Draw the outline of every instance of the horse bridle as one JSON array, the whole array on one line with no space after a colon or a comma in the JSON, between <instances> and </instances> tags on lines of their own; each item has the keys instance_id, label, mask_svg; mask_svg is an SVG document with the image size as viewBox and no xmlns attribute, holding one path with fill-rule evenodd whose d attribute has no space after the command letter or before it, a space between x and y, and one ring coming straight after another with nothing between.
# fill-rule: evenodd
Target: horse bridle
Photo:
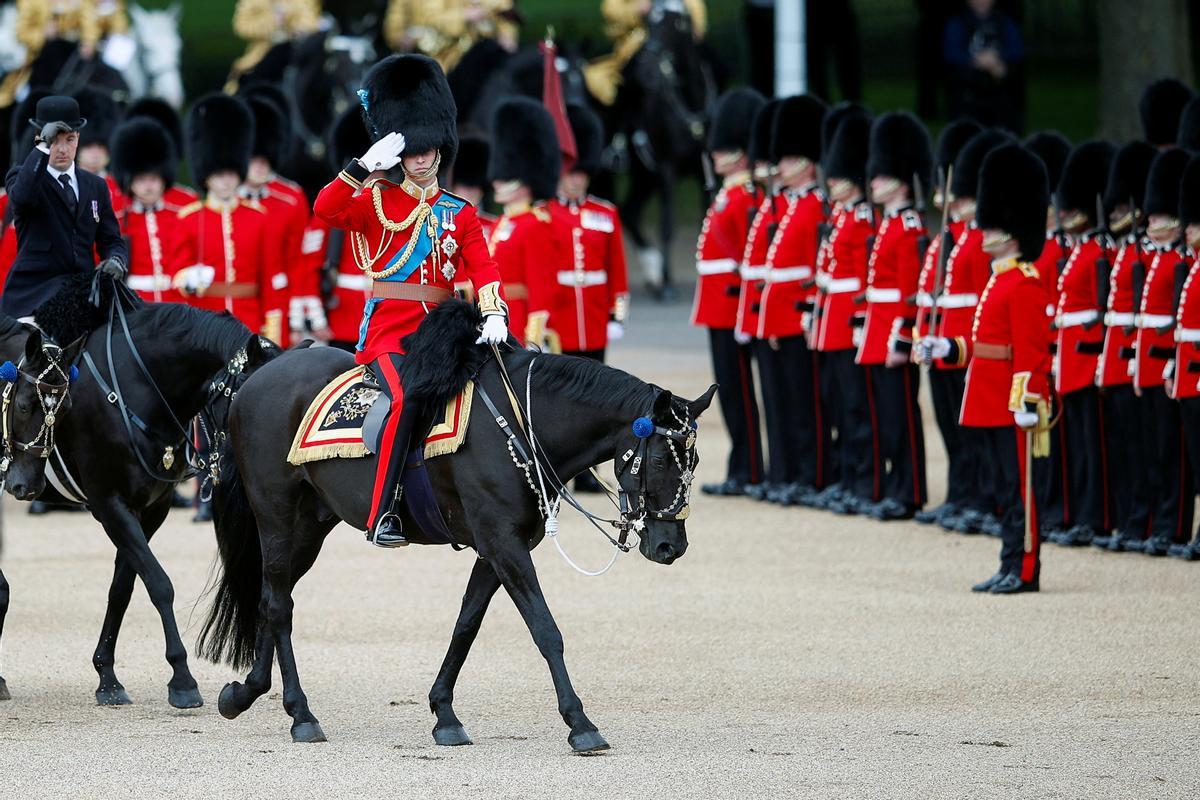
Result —
<instances>
[{"instance_id":1,"label":"horse bridle","mask_svg":"<svg viewBox=\"0 0 1200 800\"><path fill-rule=\"evenodd\" d=\"M632 430L639 443L622 454L617 467L618 479L626 473L637 478L636 509L631 502L630 494L621 487L618 493L622 532L620 540L623 544L629 529L641 530L647 517L662 521L684 521L690 515L690 494L696 463L696 429L694 421L688 419L686 414L681 417L672 405L670 413L678 428L667 428L654 423L649 412L633 421ZM649 480L645 462L649 452L650 440L656 436L664 437L667 441L668 449L679 471L675 494L670 504L662 509L648 508L646 504Z\"/></svg>"},{"instance_id":2,"label":"horse bridle","mask_svg":"<svg viewBox=\"0 0 1200 800\"><path fill-rule=\"evenodd\" d=\"M49 363L36 376L24 369L25 356L16 364L10 361L0 366L0 377L5 383L0 399L0 414L2 418L3 452L0 456L0 474L6 473L16 451L33 453L39 458L48 459L54 448L54 428L58 413L64 413L70 404L69 389L77 374L75 366L64 369L62 364L63 350L56 344L44 342L41 348ZM14 398L18 381L30 382L35 388L43 416L41 427L33 439L26 442L13 441L13 417L15 410ZM45 382L45 378L55 372L63 379L61 384Z\"/></svg>"}]
</instances>

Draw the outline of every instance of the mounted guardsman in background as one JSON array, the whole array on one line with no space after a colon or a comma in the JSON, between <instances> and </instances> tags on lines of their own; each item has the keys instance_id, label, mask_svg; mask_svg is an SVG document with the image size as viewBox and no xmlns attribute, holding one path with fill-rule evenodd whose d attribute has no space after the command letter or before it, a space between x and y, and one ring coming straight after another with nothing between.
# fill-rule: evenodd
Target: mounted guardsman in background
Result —
<instances>
[{"instance_id":1,"label":"mounted guardsman in background","mask_svg":"<svg viewBox=\"0 0 1200 800\"><path fill-rule=\"evenodd\" d=\"M416 420L403 414L403 390L399 377L403 337L415 331L430 309L451 296L456 274L464 273L474 284L484 321L479 343L500 344L508 339L507 309L501 297L499 272L487 249L474 208L463 199L442 190L438 184L439 167L453 164L458 144L455 103L438 62L421 55L390 56L370 68L359 94L373 143L361 157L351 161L320 193L313 212L332 226L346 230L360 269L372 280L372 298L366 302L355 359L361 364L369 364L375 379L391 400L391 410L384 428L368 526L368 540L383 547L406 545L398 512L400 480ZM388 171L399 166L403 176L398 183L386 180L365 183L373 172Z\"/></svg>"},{"instance_id":2,"label":"mounted guardsman in background","mask_svg":"<svg viewBox=\"0 0 1200 800\"><path fill-rule=\"evenodd\" d=\"M520 17L515 8L514 0L388 0L383 26L384 41L396 52L417 52L434 58L446 72L450 72L470 49L482 41L491 40L508 52L515 52L518 42Z\"/></svg>"},{"instance_id":3,"label":"mounted guardsman in background","mask_svg":"<svg viewBox=\"0 0 1200 800\"><path fill-rule=\"evenodd\" d=\"M584 74L588 90L598 101L607 106L613 105L623 80L624 69L647 41L646 17L658 8L668 8L673 12L682 14L689 19L693 35L697 41L704 39L707 28L707 8L704 0L602 0L600 8L605 21L605 33L613 45L612 53L594 60L585 67Z\"/></svg>"},{"instance_id":4,"label":"mounted guardsman in background","mask_svg":"<svg viewBox=\"0 0 1200 800\"><path fill-rule=\"evenodd\" d=\"M279 82L292 58L292 42L317 31L320 25L321 7L320 0L237 0L232 20L233 32L248 44L245 53L234 62L225 89L229 93L235 92L241 84L257 80Z\"/></svg>"}]
</instances>

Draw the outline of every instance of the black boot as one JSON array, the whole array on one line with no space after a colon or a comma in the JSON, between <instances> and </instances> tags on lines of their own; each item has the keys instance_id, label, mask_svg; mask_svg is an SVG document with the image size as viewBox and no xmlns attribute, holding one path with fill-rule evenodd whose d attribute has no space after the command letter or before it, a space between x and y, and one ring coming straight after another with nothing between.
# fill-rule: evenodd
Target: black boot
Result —
<instances>
[{"instance_id":1,"label":"black boot","mask_svg":"<svg viewBox=\"0 0 1200 800\"><path fill-rule=\"evenodd\" d=\"M403 547L409 544L403 533L402 521L398 515L390 510L380 517L374 528L367 533L367 540L378 546L388 548Z\"/></svg>"}]
</instances>

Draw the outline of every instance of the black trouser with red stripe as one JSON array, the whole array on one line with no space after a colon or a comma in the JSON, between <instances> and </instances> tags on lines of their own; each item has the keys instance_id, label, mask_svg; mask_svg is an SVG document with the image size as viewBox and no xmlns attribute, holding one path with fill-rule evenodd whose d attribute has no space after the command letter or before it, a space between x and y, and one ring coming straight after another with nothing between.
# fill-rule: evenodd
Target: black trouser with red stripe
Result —
<instances>
[{"instance_id":1,"label":"black trouser with red stripe","mask_svg":"<svg viewBox=\"0 0 1200 800\"><path fill-rule=\"evenodd\" d=\"M1200 491L1200 397L1189 397L1178 401L1183 433L1184 445L1187 455L1193 481L1189 493L1193 495ZM1200 529L1192 541L1200 543Z\"/></svg>"},{"instance_id":2,"label":"black trouser with red stripe","mask_svg":"<svg viewBox=\"0 0 1200 800\"><path fill-rule=\"evenodd\" d=\"M1150 449L1148 460L1152 488L1151 537L1166 542L1186 542L1190 538L1194 506L1191 476L1183 446L1179 404L1167 396L1164 386L1142 388L1141 403L1147 443Z\"/></svg>"},{"instance_id":3,"label":"black trouser with red stripe","mask_svg":"<svg viewBox=\"0 0 1200 800\"><path fill-rule=\"evenodd\" d=\"M1125 537L1142 540L1147 536L1151 511L1150 465L1147 461L1147 446L1141 418L1141 402L1130 384L1104 388L1102 397L1104 407L1109 491L1112 507L1113 529Z\"/></svg>"},{"instance_id":4,"label":"black trouser with red stripe","mask_svg":"<svg viewBox=\"0 0 1200 800\"><path fill-rule=\"evenodd\" d=\"M958 422L965 385L965 369L932 369L928 371L929 386L935 419L948 456L946 502L957 507L967 507L978 479L970 448L970 437Z\"/></svg>"},{"instance_id":5,"label":"black trouser with red stripe","mask_svg":"<svg viewBox=\"0 0 1200 800\"><path fill-rule=\"evenodd\" d=\"M816 356L808 347L804 335L754 341L762 386L764 413L768 444L768 482L778 485L797 483L819 488L826 481L826 461L829 453L828 428L822 417Z\"/></svg>"},{"instance_id":6,"label":"black trouser with red stripe","mask_svg":"<svg viewBox=\"0 0 1200 800\"><path fill-rule=\"evenodd\" d=\"M1026 584L1038 580L1040 573L1040 541L1038 526L1036 500L1030 507L1029 531L1026 533L1026 454L1028 439L1027 432L1012 426L979 428L988 447L994 478L993 484L998 505L1001 510L1002 542L1000 571L1006 574L1015 574Z\"/></svg>"},{"instance_id":7,"label":"black trouser with red stripe","mask_svg":"<svg viewBox=\"0 0 1200 800\"><path fill-rule=\"evenodd\" d=\"M1034 483L1039 513L1039 522L1042 531L1067 528L1072 520L1072 510L1065 492L1066 476L1066 432L1070 424L1067 413L1060 413L1058 417L1058 423L1050 432L1050 453L1048 457L1036 459L1034 463ZM1052 408L1061 408L1061 398L1052 394Z\"/></svg>"},{"instance_id":8,"label":"black trouser with red stripe","mask_svg":"<svg viewBox=\"0 0 1200 800\"><path fill-rule=\"evenodd\" d=\"M923 431L917 396L919 385L919 368L911 363L900 367L868 366L868 374L872 389L880 454L888 467L883 489L883 497L892 499L908 508L920 508L926 500L926 485Z\"/></svg>"},{"instance_id":9,"label":"black trouser with red stripe","mask_svg":"<svg viewBox=\"0 0 1200 800\"><path fill-rule=\"evenodd\" d=\"M731 441L731 449L727 465L727 478L742 484L750 483L755 484L763 481L763 459L759 416L752 369L752 356L751 345L738 345L731 329L710 329L709 334L711 355L722 413Z\"/></svg>"},{"instance_id":10,"label":"black trouser with red stripe","mask_svg":"<svg viewBox=\"0 0 1200 800\"><path fill-rule=\"evenodd\" d=\"M820 352L821 363L820 370L822 402L831 426L837 429L836 457L830 460L837 466L831 478L859 498L870 500L876 499L873 467L879 458L875 452L870 410L868 403L866 370L855 363L855 349Z\"/></svg>"},{"instance_id":11,"label":"black trouser with red stripe","mask_svg":"<svg viewBox=\"0 0 1200 800\"><path fill-rule=\"evenodd\" d=\"M373 361L371 367L384 394L391 402L390 412L385 422L380 443L370 513L368 517L368 530L374 527L381 515L400 512L394 505L403 473L415 422L413 413L404 414L403 392L399 374L403 356L399 354L388 354Z\"/></svg>"},{"instance_id":12,"label":"black trouser with red stripe","mask_svg":"<svg viewBox=\"0 0 1200 800\"><path fill-rule=\"evenodd\" d=\"M1062 395L1063 418L1070 421L1066 429L1067 475L1065 490L1071 512L1072 526L1084 526L1098 533L1108 530L1110 517L1107 505L1104 424L1104 417L1098 389L1092 385Z\"/></svg>"}]
</instances>

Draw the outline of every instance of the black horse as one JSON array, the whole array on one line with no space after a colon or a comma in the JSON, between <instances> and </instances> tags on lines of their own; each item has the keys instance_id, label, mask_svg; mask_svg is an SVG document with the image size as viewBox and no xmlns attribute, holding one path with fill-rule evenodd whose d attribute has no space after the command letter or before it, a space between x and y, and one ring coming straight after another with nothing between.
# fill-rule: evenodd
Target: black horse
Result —
<instances>
[{"instance_id":1,"label":"black horse","mask_svg":"<svg viewBox=\"0 0 1200 800\"><path fill-rule=\"evenodd\" d=\"M436 308L407 342L409 354L402 371L406 403L439 409L473 378L477 389L466 441L457 453L430 461L427 468L452 539L478 553L448 651L429 695L438 745L471 743L452 707L454 685L494 592L503 585L519 610L550 669L571 746L581 752L609 746L585 714L564 665L562 638L540 589L530 552L545 533L538 497L530 487L540 483L528 458L529 438L514 420L523 420L535 433L540 462L562 481L547 478L555 488L589 467L614 458L628 524L639 530L642 555L667 565L685 553L688 493L696 462L694 421L710 404L716 386L691 403L620 371L589 360L516 351L503 356L503 366L522 407L515 411L506 397L500 364L474 343L480 318L472 306L451 301ZM292 738L299 743L326 740L300 685L291 639L294 585L314 564L326 536L340 520L365 529L376 458L319 461L297 466L287 464L288 447L309 403L327 383L354 363L347 353L323 348L286 353L254 374L233 401L229 419L231 458L226 457L214 504L223 575L197 651L240 668L252 665L246 681L224 686L218 705L221 715L234 719L270 688L273 657L278 654L285 710L293 718ZM406 509L403 522L410 542L427 543Z\"/></svg>"},{"instance_id":2,"label":"black horse","mask_svg":"<svg viewBox=\"0 0 1200 800\"><path fill-rule=\"evenodd\" d=\"M5 385L3 442L6 489L20 501L51 494L45 472L52 468L61 484L87 504L117 549L106 614L92 664L100 677L95 699L103 706L131 703L113 668L117 639L136 576L141 578L162 621L172 673L167 700L178 709L202 706L202 698L190 670L173 611L174 589L148 544L168 514L175 485L189 474L194 457L186 424L200 413L209 436L215 436L228 406L225 389L232 395L248 365L266 360L277 351L231 316L202 311L180 304L142 304L127 294L115 301L111 282L102 278L99 307L91 303L92 279L72 279L34 315L40 329L5 320L0 328L0 359L15 363L17 375ZM7 585L0 573L0 624L8 605ZM74 343L59 349L58 341Z\"/></svg>"}]
</instances>

